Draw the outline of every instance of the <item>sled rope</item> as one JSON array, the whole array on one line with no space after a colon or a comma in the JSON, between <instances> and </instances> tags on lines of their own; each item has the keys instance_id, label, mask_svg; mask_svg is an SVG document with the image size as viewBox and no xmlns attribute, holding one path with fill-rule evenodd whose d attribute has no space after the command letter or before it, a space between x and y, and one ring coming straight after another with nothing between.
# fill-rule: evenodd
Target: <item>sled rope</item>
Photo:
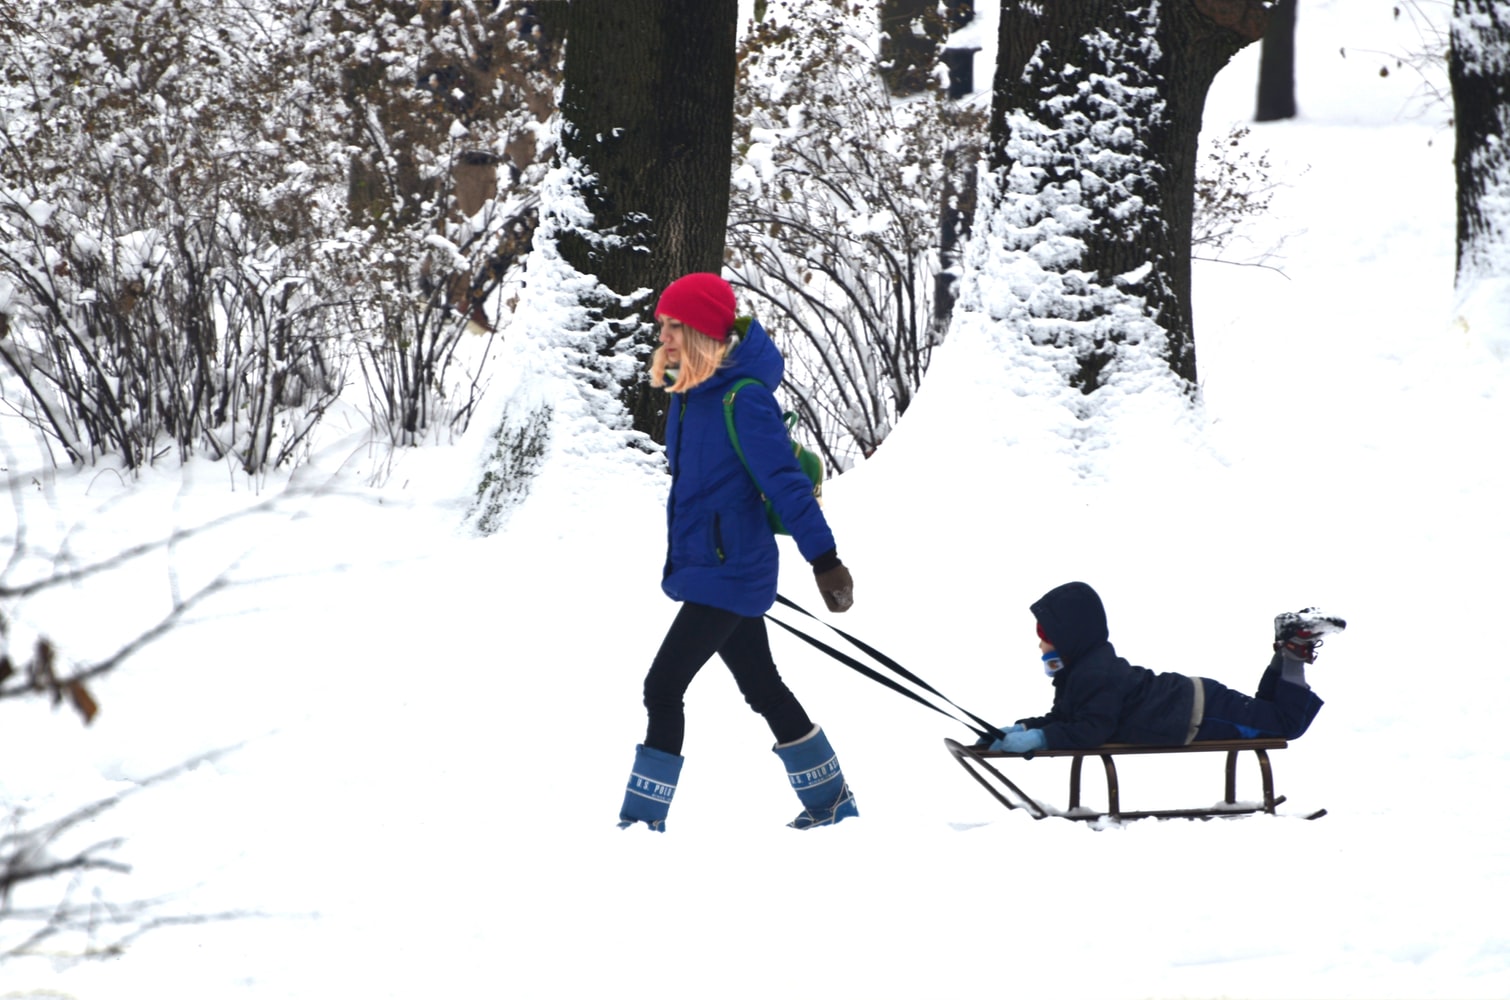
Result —
<instances>
[{"instance_id":1,"label":"sled rope","mask_svg":"<svg viewBox=\"0 0 1510 1000\"><path fill-rule=\"evenodd\" d=\"M851 656L769 614L765 617L831 657L871 679L967 727L983 739L997 739L1003 735L1000 729L957 704L890 657L855 637L819 619L801 606L778 594L776 598L777 602L821 623L872 658L903 678L934 695L973 721L973 725Z\"/></svg>"}]
</instances>

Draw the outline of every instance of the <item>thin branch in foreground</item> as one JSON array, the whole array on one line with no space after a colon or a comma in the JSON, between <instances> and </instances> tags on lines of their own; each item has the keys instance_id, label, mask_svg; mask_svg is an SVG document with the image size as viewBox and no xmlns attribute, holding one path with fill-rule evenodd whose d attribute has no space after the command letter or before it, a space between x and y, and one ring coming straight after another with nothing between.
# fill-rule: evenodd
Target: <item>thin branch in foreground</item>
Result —
<instances>
[{"instance_id":1,"label":"thin branch in foreground","mask_svg":"<svg viewBox=\"0 0 1510 1000\"><path fill-rule=\"evenodd\" d=\"M93 872L130 873L131 867L115 856L125 841L121 838L104 839L80 850L57 852L56 848L65 834L106 813L129 798L239 749L240 744L202 754L140 781L118 793L79 807L54 821L0 835L0 930L20 935L12 943L0 943L0 960L29 956L84 960L117 956L147 932L170 927L199 925L267 914L245 911L186 914L161 913L169 897L149 898L111 904L95 886L85 899L78 898L87 885L86 875ZM60 901L48 906L13 906L15 890L29 883L43 884L67 877ZM65 952L40 950L43 943L72 935L85 939L78 949ZM24 812L13 809L9 820L17 826Z\"/></svg>"}]
</instances>

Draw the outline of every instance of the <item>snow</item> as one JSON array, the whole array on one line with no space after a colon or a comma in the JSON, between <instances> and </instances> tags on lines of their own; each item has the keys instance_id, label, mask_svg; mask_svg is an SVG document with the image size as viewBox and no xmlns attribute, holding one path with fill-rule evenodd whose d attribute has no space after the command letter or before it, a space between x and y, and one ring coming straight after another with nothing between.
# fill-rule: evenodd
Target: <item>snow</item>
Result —
<instances>
[{"instance_id":1,"label":"snow","mask_svg":"<svg viewBox=\"0 0 1510 1000\"><path fill-rule=\"evenodd\" d=\"M833 622L884 650L962 705L999 722L1046 710L1050 698L1027 605L1058 582L1086 579L1104 595L1117 648L1135 662L1251 687L1267 657L1273 615L1313 604L1350 620L1309 673L1327 704L1310 733L1274 759L1282 816L1093 827L1002 810L945 754L941 740L970 734L772 630L782 673L831 738L859 800L860 819L802 834L782 825L798 812L767 733L716 662L689 691L686 763L665 835L614 826L642 716L639 684L675 608L659 594L665 482L634 449L594 446L592 413L557 390L550 359L504 337L515 363L489 387L491 412L460 439L390 455L356 416L332 415L311 461L283 481L251 484L220 464L161 462L135 480L106 468L52 471L15 418L0 419L0 447L24 541L62 567L107 557L135 542L235 515L117 570L28 602L10 630L13 649L55 633L77 661L105 657L184 597L222 580L185 622L92 687L102 713L87 729L64 707L5 702L0 793L46 819L221 747L228 752L131 798L75 832L74 847L122 835L130 875L95 874L79 891L112 903L163 896L164 913L241 913L238 919L152 929L108 962L69 962L78 941L49 941L42 957L0 961L0 994L83 998L926 997L994 992L1075 997L1503 997L1510 993L1510 931L1492 915L1510 890L1501 569L1510 559L1506 313L1455 324L1453 182L1447 108L1418 105L1414 81L1359 72L1361 51L1407 45L1361 0L1301 5L1298 120L1253 127L1282 182L1254 245L1284 244L1271 268L1196 264L1196 329L1204 408L1190 414L1156 382L1084 422L1043 372L1005 368L1001 333L976 316L940 349L918 399L874 457L825 486L825 508L856 582L856 608ZM531 413L553 406L566 434L500 532L481 537L467 526L478 474L505 408ZM1198 804L1221 797L1217 758L1129 760L1119 770L1128 807ZM1219 76L1207 105L1210 137L1251 115L1258 51L1251 47ZM1031 790L1062 805L1067 763L1042 759L1012 771ZM564 295L536 294L515 322L572 329ZM809 570L784 539L783 593L817 609ZM40 556L9 565L7 584L38 571ZM1238 793L1258 794L1246 761Z\"/></svg>"}]
</instances>

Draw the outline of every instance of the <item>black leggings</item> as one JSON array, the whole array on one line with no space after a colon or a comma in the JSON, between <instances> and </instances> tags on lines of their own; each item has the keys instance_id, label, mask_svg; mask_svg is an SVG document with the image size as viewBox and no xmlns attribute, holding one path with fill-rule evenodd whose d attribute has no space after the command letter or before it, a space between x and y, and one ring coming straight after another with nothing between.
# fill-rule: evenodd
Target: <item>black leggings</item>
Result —
<instances>
[{"instance_id":1,"label":"black leggings","mask_svg":"<svg viewBox=\"0 0 1510 1000\"><path fill-rule=\"evenodd\" d=\"M743 617L732 612L699 604L684 603L667 633L644 681L644 704L649 715L645 745L675 755L681 754L685 725L683 697L696 673L716 652L725 663L750 707L765 718L778 744L803 739L814 725L779 675L771 654L764 619Z\"/></svg>"}]
</instances>

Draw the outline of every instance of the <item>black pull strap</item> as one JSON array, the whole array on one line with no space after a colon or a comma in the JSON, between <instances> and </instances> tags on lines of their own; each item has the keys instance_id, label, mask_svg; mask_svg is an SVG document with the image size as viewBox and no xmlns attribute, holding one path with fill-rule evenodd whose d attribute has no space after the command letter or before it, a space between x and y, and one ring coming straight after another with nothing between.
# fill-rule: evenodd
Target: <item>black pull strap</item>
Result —
<instances>
[{"instance_id":1,"label":"black pull strap","mask_svg":"<svg viewBox=\"0 0 1510 1000\"><path fill-rule=\"evenodd\" d=\"M977 724L968 723L892 679L883 675L849 655L768 614L768 619L840 662L875 681L953 720L965 725L983 739L996 739L1003 735L1001 730L978 716L959 706L936 689L885 654L842 630L818 619L804 608L778 594L777 602L821 623L895 673L936 696Z\"/></svg>"}]
</instances>

